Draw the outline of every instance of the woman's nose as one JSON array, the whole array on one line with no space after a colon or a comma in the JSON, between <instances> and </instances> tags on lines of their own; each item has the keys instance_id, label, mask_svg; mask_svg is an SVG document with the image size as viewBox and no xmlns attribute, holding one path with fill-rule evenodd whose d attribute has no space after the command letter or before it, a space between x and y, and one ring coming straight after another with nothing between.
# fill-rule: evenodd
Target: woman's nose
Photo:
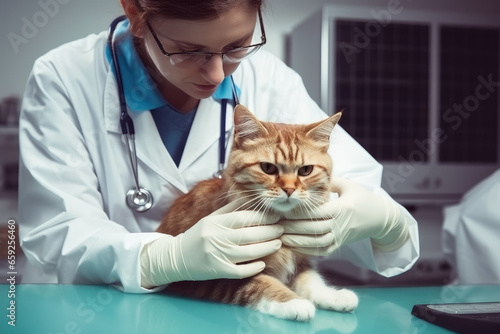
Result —
<instances>
[{"instance_id":1,"label":"woman's nose","mask_svg":"<svg viewBox=\"0 0 500 334\"><path fill-rule=\"evenodd\" d=\"M212 84L219 84L223 81L225 76L224 71L223 55L213 55L201 68L203 72L203 76L205 80L206 80Z\"/></svg>"}]
</instances>

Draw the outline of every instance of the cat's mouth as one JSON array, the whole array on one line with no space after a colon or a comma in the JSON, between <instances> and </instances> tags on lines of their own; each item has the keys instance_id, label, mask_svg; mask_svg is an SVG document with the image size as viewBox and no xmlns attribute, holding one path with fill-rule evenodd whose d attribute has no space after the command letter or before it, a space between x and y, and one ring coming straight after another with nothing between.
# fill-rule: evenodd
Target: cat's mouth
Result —
<instances>
[{"instance_id":1,"label":"cat's mouth","mask_svg":"<svg viewBox=\"0 0 500 334\"><path fill-rule=\"evenodd\" d=\"M272 205L273 209L280 212L287 212L292 210L299 205L299 200L298 200L294 198L289 197L285 198L279 198L274 201Z\"/></svg>"}]
</instances>

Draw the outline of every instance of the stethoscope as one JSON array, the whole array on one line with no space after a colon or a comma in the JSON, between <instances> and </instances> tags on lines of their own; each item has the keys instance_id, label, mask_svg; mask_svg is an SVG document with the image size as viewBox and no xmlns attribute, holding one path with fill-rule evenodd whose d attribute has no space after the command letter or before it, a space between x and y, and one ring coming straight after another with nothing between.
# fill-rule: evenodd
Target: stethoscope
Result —
<instances>
[{"instance_id":1,"label":"stethoscope","mask_svg":"<svg viewBox=\"0 0 500 334\"><path fill-rule=\"evenodd\" d=\"M118 23L126 19L126 16L120 16L113 21L109 27L108 44L111 51L112 58L115 68L118 90L120 109L120 122L122 134L125 139L131 168L134 178L135 187L131 188L126 195L126 202L129 208L139 213L145 212L151 208L154 202L152 193L147 189L140 186L138 174L138 164L135 140L135 131L133 121L128 113L120 68L116 50L113 39L114 32ZM226 150L225 146L226 116L228 99L221 99L221 106L220 130L219 145L219 160L218 169L213 175L214 178L222 178L225 162L225 156ZM235 107L239 102L233 77L231 76L232 89L234 105Z\"/></svg>"}]
</instances>

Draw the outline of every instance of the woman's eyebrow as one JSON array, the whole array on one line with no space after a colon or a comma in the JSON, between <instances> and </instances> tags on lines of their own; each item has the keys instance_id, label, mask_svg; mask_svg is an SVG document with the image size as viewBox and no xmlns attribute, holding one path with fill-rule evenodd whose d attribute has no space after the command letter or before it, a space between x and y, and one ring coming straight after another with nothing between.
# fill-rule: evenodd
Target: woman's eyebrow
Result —
<instances>
[{"instance_id":1,"label":"woman's eyebrow","mask_svg":"<svg viewBox=\"0 0 500 334\"><path fill-rule=\"evenodd\" d=\"M194 43L178 40L172 38L164 35L161 35L162 37L171 41L179 45L190 48L200 48L198 49L209 48L206 46ZM253 31L245 36L237 40L226 45L227 46L238 44L242 43L253 35Z\"/></svg>"},{"instance_id":2,"label":"woman's eyebrow","mask_svg":"<svg viewBox=\"0 0 500 334\"><path fill-rule=\"evenodd\" d=\"M165 38L177 44L183 45L189 47L197 48L201 48L205 47L205 46L193 43L183 41L174 39L167 36L162 36Z\"/></svg>"},{"instance_id":3,"label":"woman's eyebrow","mask_svg":"<svg viewBox=\"0 0 500 334\"><path fill-rule=\"evenodd\" d=\"M252 32L246 35L240 39L231 43L227 44L230 45L238 44L242 43L248 39L253 36L254 32L252 30Z\"/></svg>"}]
</instances>

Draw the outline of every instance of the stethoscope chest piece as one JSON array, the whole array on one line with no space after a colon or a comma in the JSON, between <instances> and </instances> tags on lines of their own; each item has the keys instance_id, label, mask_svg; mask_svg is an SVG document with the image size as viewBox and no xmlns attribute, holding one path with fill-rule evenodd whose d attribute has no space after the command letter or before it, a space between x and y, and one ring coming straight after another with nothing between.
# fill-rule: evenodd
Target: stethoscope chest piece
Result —
<instances>
[{"instance_id":1,"label":"stethoscope chest piece","mask_svg":"<svg viewBox=\"0 0 500 334\"><path fill-rule=\"evenodd\" d=\"M213 173L213 178L218 179L222 179L223 174L224 170L222 169L220 170L219 170Z\"/></svg>"},{"instance_id":2,"label":"stethoscope chest piece","mask_svg":"<svg viewBox=\"0 0 500 334\"><path fill-rule=\"evenodd\" d=\"M150 191L142 187L138 189L131 189L127 192L126 201L128 206L133 210L137 212L144 212L148 210L152 207L153 203L153 197Z\"/></svg>"}]
</instances>

